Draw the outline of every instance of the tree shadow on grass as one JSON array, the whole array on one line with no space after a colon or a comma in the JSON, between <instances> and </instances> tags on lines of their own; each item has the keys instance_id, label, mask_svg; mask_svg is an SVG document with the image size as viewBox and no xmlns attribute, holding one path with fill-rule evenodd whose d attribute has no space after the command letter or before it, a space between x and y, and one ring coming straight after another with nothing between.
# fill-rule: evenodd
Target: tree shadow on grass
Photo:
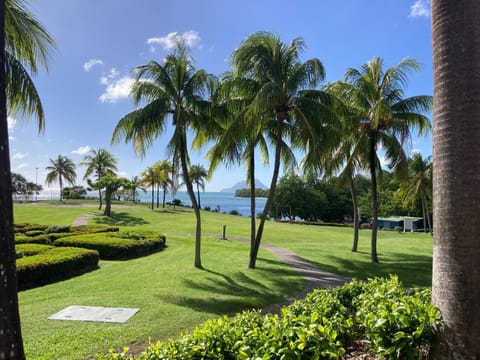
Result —
<instances>
[{"instance_id":1,"label":"tree shadow on grass","mask_svg":"<svg viewBox=\"0 0 480 360\"><path fill-rule=\"evenodd\" d=\"M380 263L376 264L370 262L370 254L360 254L364 261L341 258L332 256L330 258L339 266L334 266L311 261L312 264L323 270L330 272L364 280L375 277L388 277L392 274L398 275L399 279L408 287L430 287L432 279L432 256L416 255L397 253L389 253L383 257L379 253L379 259Z\"/></svg>"},{"instance_id":2,"label":"tree shadow on grass","mask_svg":"<svg viewBox=\"0 0 480 360\"><path fill-rule=\"evenodd\" d=\"M209 269L204 269L205 275L201 283L188 279L183 280L185 286L197 292L205 295L201 296L182 296L170 294L157 296L163 301L183 307L187 307L197 311L206 312L221 315L225 314L229 315L247 309L255 308L260 309L270 304L282 302L286 297L295 295L303 289L304 281L295 269L272 269L267 266L263 267L260 263L257 269L241 271L231 274L226 275ZM248 275L248 271L263 272L264 278L275 285L270 288Z\"/></svg>"},{"instance_id":3,"label":"tree shadow on grass","mask_svg":"<svg viewBox=\"0 0 480 360\"><path fill-rule=\"evenodd\" d=\"M145 225L150 223L142 218L133 216L128 213L124 212L112 212L111 216L102 216L93 218L92 221L97 224L100 224L114 226L132 226Z\"/></svg>"}]
</instances>

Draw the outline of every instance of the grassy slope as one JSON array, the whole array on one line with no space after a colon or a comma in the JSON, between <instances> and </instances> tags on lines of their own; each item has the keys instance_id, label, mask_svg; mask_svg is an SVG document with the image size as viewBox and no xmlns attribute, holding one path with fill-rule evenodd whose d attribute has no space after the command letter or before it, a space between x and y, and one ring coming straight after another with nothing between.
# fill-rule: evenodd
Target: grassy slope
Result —
<instances>
[{"instance_id":1,"label":"grassy slope","mask_svg":"<svg viewBox=\"0 0 480 360\"><path fill-rule=\"evenodd\" d=\"M89 222L117 225L130 230L137 228L157 230L167 234L168 250L148 257L126 262L102 262L100 270L64 282L20 293L21 310L27 353L31 359L52 358L74 359L122 345L151 339L174 337L184 329L190 328L206 319L250 306L276 302L282 297L295 294L302 286L303 282L296 272L284 266L266 251L261 251L257 271L246 270L248 259L248 246L234 241L217 239L221 236L223 224L227 224L227 237L248 237L249 219L243 217L203 212L203 238L202 258L206 271L193 269L193 238L182 234L194 234L194 217L190 210L181 208L153 211L144 206L125 208L113 205L114 217L98 216ZM428 286L431 282L432 237L424 234L400 234L393 232L379 232L378 249L381 264L371 264L369 256L370 231L362 229L358 253L351 253L352 230L347 228L320 227L273 223L267 223L263 240L292 250L324 270L359 278L365 278L396 273L409 286ZM130 307L139 307L141 312L124 325L71 322L45 321L46 317L67 306L73 304ZM54 208L54 217L47 209L39 211L16 205L15 222L53 223L67 223L83 213L90 213L95 209L74 207Z\"/></svg>"}]
</instances>

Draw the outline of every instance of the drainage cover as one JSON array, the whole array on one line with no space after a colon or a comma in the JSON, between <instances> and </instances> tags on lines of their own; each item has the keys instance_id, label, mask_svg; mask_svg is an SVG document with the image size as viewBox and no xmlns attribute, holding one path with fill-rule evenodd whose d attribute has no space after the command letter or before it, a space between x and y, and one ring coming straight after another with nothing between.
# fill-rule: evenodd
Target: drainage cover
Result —
<instances>
[{"instance_id":1,"label":"drainage cover","mask_svg":"<svg viewBox=\"0 0 480 360\"><path fill-rule=\"evenodd\" d=\"M84 306L77 306L70 306L51 316L47 319L54 320L65 320L88 321L100 322L117 323L124 323L140 310L137 308L118 308L106 307Z\"/></svg>"}]
</instances>

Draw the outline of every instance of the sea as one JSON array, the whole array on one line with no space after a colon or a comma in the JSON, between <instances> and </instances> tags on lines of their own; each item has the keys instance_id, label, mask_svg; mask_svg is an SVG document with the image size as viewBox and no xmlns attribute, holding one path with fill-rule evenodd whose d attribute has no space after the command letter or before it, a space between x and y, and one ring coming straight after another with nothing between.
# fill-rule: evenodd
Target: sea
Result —
<instances>
[{"instance_id":1,"label":"sea","mask_svg":"<svg viewBox=\"0 0 480 360\"><path fill-rule=\"evenodd\" d=\"M200 194L201 205L202 209L208 207L213 211L217 211L221 213L229 213L233 210L236 210L241 216L250 216L250 198L236 197L234 193L226 192L205 192L201 191ZM37 197L38 200L51 200L60 198L57 191L43 191ZM179 191L174 197L182 201L182 205L191 206L191 201L186 191ZM265 198L256 198L256 207L255 211L257 215L263 211L266 200ZM140 192L140 201L146 203L151 203L151 191L147 191L146 193ZM166 202L171 202L174 198L171 193L167 192L166 197ZM98 197L98 192L89 192L87 196L92 197ZM163 197L163 192L160 192L160 207ZM154 200L156 205L157 196L155 192Z\"/></svg>"},{"instance_id":2,"label":"sea","mask_svg":"<svg viewBox=\"0 0 480 360\"><path fill-rule=\"evenodd\" d=\"M204 192L200 191L200 201L202 209L209 207L212 211L214 210L223 213L229 213L233 210L236 210L242 216L250 216L250 198L236 197L234 193L224 192ZM185 191L179 191L175 196L175 198L181 200L182 205L191 206L191 202L187 192ZM256 207L255 211L257 215L263 211L266 200L265 198L256 198ZM140 193L140 202L151 203L151 191L147 191L146 193ZM166 202L172 201L173 197L171 193L166 193ZM160 204L163 198L163 193L160 191ZM156 204L156 192L154 198Z\"/></svg>"}]
</instances>

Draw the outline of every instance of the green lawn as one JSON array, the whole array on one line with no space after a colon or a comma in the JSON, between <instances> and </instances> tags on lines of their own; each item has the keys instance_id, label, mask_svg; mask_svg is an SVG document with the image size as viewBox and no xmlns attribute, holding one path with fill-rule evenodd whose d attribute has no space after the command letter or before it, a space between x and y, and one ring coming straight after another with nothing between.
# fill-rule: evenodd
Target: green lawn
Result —
<instances>
[{"instance_id":1,"label":"green lawn","mask_svg":"<svg viewBox=\"0 0 480 360\"><path fill-rule=\"evenodd\" d=\"M260 251L257 270L247 270L248 246L233 240L220 240L223 225L227 225L227 237L249 237L249 218L204 212L202 226L204 237L202 244L202 259L205 271L193 268L194 246L193 234L195 229L194 216L190 209L179 208L153 211L145 206L123 207L113 204L113 217L97 216L89 222L115 225L131 230L138 228L160 231L167 234L167 250L150 256L130 261L102 261L100 269L73 279L20 293L20 304L24 339L28 359L83 359L97 352L130 344L174 337L207 319L249 307L277 302L298 292L304 283L297 272L285 266L265 249ZM402 234L380 231L378 245L380 264L371 265L369 255L369 230L361 230L359 253L351 253L352 229L284 224L267 222L263 241L290 249L325 270L360 278L386 275L394 272L409 286L428 286L431 282L432 237L422 234ZM141 311L126 323L121 325L80 322L48 321L47 317L69 305L138 307ZM65 206L49 207L23 204L15 206L15 221L48 224L69 224L78 216L96 211L95 207Z\"/></svg>"}]
</instances>

